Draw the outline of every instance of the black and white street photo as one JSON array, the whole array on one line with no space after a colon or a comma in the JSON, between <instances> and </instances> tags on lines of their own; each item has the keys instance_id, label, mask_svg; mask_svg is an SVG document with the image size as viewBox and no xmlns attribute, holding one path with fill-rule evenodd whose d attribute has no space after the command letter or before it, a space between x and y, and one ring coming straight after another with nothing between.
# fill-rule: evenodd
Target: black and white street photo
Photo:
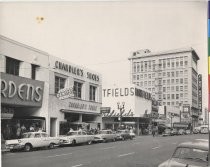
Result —
<instances>
[{"instance_id":1,"label":"black and white street photo","mask_svg":"<svg viewBox=\"0 0 210 167\"><path fill-rule=\"evenodd\" d=\"M155 167L207 167L209 160L209 136L208 67L208 53L207 22L208 2L200 0L173 1L165 0L138 0L134 1L42 1L32 2L20 1L0 2L0 50L1 112L1 167L35 167L39 166L50 167Z\"/></svg>"}]
</instances>

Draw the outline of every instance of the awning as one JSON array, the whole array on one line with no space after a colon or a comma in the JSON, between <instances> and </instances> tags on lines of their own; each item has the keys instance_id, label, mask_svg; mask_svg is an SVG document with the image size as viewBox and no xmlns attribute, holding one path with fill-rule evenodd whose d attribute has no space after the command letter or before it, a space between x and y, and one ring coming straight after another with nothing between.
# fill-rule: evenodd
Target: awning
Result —
<instances>
[{"instance_id":1,"label":"awning","mask_svg":"<svg viewBox=\"0 0 210 167\"><path fill-rule=\"evenodd\" d=\"M102 113L88 112L80 111L70 110L64 109L60 109L61 112L68 113L72 113L83 114L96 115L100 116L101 114Z\"/></svg>"}]
</instances>

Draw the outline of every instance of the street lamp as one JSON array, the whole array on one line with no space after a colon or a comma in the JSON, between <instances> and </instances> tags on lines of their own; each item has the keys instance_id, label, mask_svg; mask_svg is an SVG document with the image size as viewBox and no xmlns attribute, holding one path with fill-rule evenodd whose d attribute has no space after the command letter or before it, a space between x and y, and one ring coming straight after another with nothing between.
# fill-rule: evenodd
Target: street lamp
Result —
<instances>
[{"instance_id":1,"label":"street lamp","mask_svg":"<svg viewBox=\"0 0 210 167\"><path fill-rule=\"evenodd\" d=\"M174 113L170 113L169 117L171 118L171 129L172 127L172 118L176 115Z\"/></svg>"},{"instance_id":2,"label":"street lamp","mask_svg":"<svg viewBox=\"0 0 210 167\"><path fill-rule=\"evenodd\" d=\"M117 104L118 108L119 111L120 109L120 117L119 115L120 122L120 126L121 128L122 120L122 111L124 110L125 102L124 103L123 101L121 106L119 101Z\"/></svg>"},{"instance_id":3,"label":"street lamp","mask_svg":"<svg viewBox=\"0 0 210 167\"><path fill-rule=\"evenodd\" d=\"M180 122L181 124L181 119L182 107L182 102L179 103L180 115Z\"/></svg>"}]
</instances>

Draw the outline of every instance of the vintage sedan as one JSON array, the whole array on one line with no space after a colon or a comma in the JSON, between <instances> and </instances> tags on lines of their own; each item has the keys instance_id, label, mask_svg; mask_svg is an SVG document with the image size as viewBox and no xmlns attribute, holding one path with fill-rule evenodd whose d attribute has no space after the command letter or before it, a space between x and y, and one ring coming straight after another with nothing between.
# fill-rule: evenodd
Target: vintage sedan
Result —
<instances>
[{"instance_id":1,"label":"vintage sedan","mask_svg":"<svg viewBox=\"0 0 210 167\"><path fill-rule=\"evenodd\" d=\"M130 131L128 130L118 130L116 134L117 134L117 138L115 139L120 140L132 139L134 138L130 135Z\"/></svg>"},{"instance_id":2,"label":"vintage sedan","mask_svg":"<svg viewBox=\"0 0 210 167\"><path fill-rule=\"evenodd\" d=\"M159 165L158 167L186 167L190 166L195 167L207 167L208 165L208 152L209 148L208 145L208 141L204 141L198 140L197 141L181 143L176 149L172 157L168 160Z\"/></svg>"},{"instance_id":3,"label":"vintage sedan","mask_svg":"<svg viewBox=\"0 0 210 167\"><path fill-rule=\"evenodd\" d=\"M98 134L95 135L94 140L96 142L100 142L115 141L117 138L117 134L115 133L111 130L100 130Z\"/></svg>"},{"instance_id":4,"label":"vintage sedan","mask_svg":"<svg viewBox=\"0 0 210 167\"><path fill-rule=\"evenodd\" d=\"M92 144L92 143L94 139L94 135L88 135L86 131L80 130L76 131L70 131L64 136L60 136L60 144L63 145L74 145L83 143Z\"/></svg>"},{"instance_id":5,"label":"vintage sedan","mask_svg":"<svg viewBox=\"0 0 210 167\"><path fill-rule=\"evenodd\" d=\"M31 151L33 148L48 147L51 149L55 147L53 146L59 145L59 138L55 137L49 137L49 135L44 132L29 132L22 134L22 135L21 139L6 140L5 143L6 149L9 149L10 151L15 150L19 150L24 149L26 151Z\"/></svg>"},{"instance_id":6,"label":"vintage sedan","mask_svg":"<svg viewBox=\"0 0 210 167\"><path fill-rule=\"evenodd\" d=\"M171 136L171 129L165 129L165 130L162 135L163 136Z\"/></svg>"}]
</instances>

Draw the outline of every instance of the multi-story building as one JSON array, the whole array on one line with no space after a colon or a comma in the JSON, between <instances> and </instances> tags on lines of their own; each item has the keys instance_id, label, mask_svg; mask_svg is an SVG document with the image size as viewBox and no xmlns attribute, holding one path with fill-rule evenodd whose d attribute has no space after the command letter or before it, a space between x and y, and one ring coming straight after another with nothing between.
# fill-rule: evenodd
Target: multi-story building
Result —
<instances>
[{"instance_id":1,"label":"multi-story building","mask_svg":"<svg viewBox=\"0 0 210 167\"><path fill-rule=\"evenodd\" d=\"M1 92L1 123L3 138L6 139L17 138L17 129L21 127L25 127L27 132L31 129L40 130L40 128L52 136L63 134L71 128L75 129L80 127L85 128L101 128L102 118L100 112L100 108L102 104L101 91L102 93L102 79L101 75L94 71L89 70L83 67L70 63L65 60L60 59L40 50L2 36L0 36L0 70Z\"/></svg>"},{"instance_id":2,"label":"multi-story building","mask_svg":"<svg viewBox=\"0 0 210 167\"><path fill-rule=\"evenodd\" d=\"M8 139L17 138L17 128L24 127L28 130L32 126L36 129L40 128L47 131L49 130L47 124L49 124L48 110L49 84L48 80L49 76L48 67L48 59L49 55L47 53L34 48L15 41L7 38L3 36L0 36L0 70L1 92L1 131L3 139Z\"/></svg>"},{"instance_id":3,"label":"multi-story building","mask_svg":"<svg viewBox=\"0 0 210 167\"><path fill-rule=\"evenodd\" d=\"M198 119L199 114L198 99L198 69L197 62L199 58L197 54L193 48L188 48L184 49L180 49L153 53L147 49L134 52L130 58L129 56L130 64L130 78L131 82L135 84L145 88L152 92L152 97L158 100L160 105L169 106L174 106L181 107L179 106L189 105L190 107L191 120L195 126Z\"/></svg>"}]
</instances>

